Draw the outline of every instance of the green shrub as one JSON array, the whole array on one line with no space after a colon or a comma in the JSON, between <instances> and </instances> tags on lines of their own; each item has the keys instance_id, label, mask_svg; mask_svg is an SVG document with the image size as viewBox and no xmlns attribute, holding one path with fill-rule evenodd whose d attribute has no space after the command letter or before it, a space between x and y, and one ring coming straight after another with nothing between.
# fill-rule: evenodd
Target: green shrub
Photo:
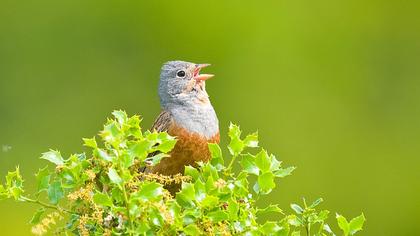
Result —
<instances>
[{"instance_id":1,"label":"green shrub","mask_svg":"<svg viewBox=\"0 0 420 236\"><path fill-rule=\"evenodd\" d=\"M218 144L208 144L213 158L209 163L199 163L197 168L186 166L185 175L167 176L140 173L139 170L146 165L156 165L174 146L177 140L164 132L160 133L141 130L139 116L128 117L124 111L113 111L114 118L107 121L99 135L103 144L98 144L95 139L84 139L84 145L92 149L90 156L84 153L71 155L67 160L57 151L51 150L43 154L41 158L47 160L54 165L54 169L47 167L40 169L36 175L37 183L37 192L32 195L26 195L23 188L23 181L18 168L6 176L6 183L0 186L0 198L13 198L18 201L40 204L31 221L33 225L32 233L39 235L45 234L49 230L64 234L87 235L292 235L334 235L326 221L330 211L314 209L323 201L319 199L310 204L303 202L303 206L291 203L292 214L285 214L276 203L259 208L256 204L260 196L269 194L276 186L276 179L290 175L295 168L291 167L284 168L275 156L258 147L258 133L249 134L242 139L241 131L237 125L230 124L229 131L230 142L228 146L230 157L224 158ZM361 230L365 219L363 214L348 222L344 217L337 214L337 222L344 235L352 235ZM182 189L173 197L163 186L171 183L182 183ZM261 222L260 216L270 212L277 213L277 217L272 221ZM241 168L233 168L237 164Z\"/></svg>"}]
</instances>

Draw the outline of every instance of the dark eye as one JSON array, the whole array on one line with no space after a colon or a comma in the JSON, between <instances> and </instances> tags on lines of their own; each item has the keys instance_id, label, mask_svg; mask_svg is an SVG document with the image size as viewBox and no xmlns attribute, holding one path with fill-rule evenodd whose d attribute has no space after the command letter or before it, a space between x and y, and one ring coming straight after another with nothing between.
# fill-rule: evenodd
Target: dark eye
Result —
<instances>
[{"instance_id":1,"label":"dark eye","mask_svg":"<svg viewBox=\"0 0 420 236\"><path fill-rule=\"evenodd\" d=\"M185 77L186 74L185 71L181 70L179 71L178 71L176 75L178 75L176 76L182 78Z\"/></svg>"}]
</instances>

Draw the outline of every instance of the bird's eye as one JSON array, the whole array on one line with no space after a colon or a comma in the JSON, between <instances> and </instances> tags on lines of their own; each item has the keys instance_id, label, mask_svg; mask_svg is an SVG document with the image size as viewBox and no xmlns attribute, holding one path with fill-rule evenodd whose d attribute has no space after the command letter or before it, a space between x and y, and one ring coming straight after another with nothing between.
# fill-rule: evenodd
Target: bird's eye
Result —
<instances>
[{"instance_id":1,"label":"bird's eye","mask_svg":"<svg viewBox=\"0 0 420 236\"><path fill-rule=\"evenodd\" d=\"M181 70L179 70L176 75L178 75L176 76L181 78L185 77L186 74L185 71Z\"/></svg>"}]
</instances>

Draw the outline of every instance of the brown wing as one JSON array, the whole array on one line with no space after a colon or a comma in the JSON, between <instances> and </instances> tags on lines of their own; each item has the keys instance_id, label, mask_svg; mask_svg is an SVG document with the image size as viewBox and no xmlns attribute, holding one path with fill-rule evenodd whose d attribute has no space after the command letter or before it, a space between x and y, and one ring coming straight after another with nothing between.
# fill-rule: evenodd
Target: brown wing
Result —
<instances>
[{"instance_id":1,"label":"brown wing","mask_svg":"<svg viewBox=\"0 0 420 236\"><path fill-rule=\"evenodd\" d=\"M166 111L162 111L157 118L154 123L151 129L153 131L161 132L166 131L167 131L169 127L172 122L172 117L170 113Z\"/></svg>"},{"instance_id":2,"label":"brown wing","mask_svg":"<svg viewBox=\"0 0 420 236\"><path fill-rule=\"evenodd\" d=\"M170 124L171 126L172 121L172 117L170 113L166 111L162 111L157 118L152 126L151 131L155 131L160 132L168 131ZM144 167L139 171L143 172L147 172L151 170L150 169L146 167ZM149 157L157 154L157 152L155 152L149 154Z\"/></svg>"}]
</instances>

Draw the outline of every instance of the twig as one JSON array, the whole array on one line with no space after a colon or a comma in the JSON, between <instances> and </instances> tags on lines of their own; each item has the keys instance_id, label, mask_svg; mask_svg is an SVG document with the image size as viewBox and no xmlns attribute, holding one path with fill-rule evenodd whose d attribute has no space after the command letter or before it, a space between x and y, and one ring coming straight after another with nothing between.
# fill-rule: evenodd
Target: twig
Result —
<instances>
[{"instance_id":1,"label":"twig","mask_svg":"<svg viewBox=\"0 0 420 236\"><path fill-rule=\"evenodd\" d=\"M40 200L35 200L27 197L21 196L20 199L26 202L37 204L42 206L46 208L58 210L58 211L63 212L74 214L78 214L76 213L71 211L60 207L61 206L55 205L53 205L39 201Z\"/></svg>"}]
</instances>

